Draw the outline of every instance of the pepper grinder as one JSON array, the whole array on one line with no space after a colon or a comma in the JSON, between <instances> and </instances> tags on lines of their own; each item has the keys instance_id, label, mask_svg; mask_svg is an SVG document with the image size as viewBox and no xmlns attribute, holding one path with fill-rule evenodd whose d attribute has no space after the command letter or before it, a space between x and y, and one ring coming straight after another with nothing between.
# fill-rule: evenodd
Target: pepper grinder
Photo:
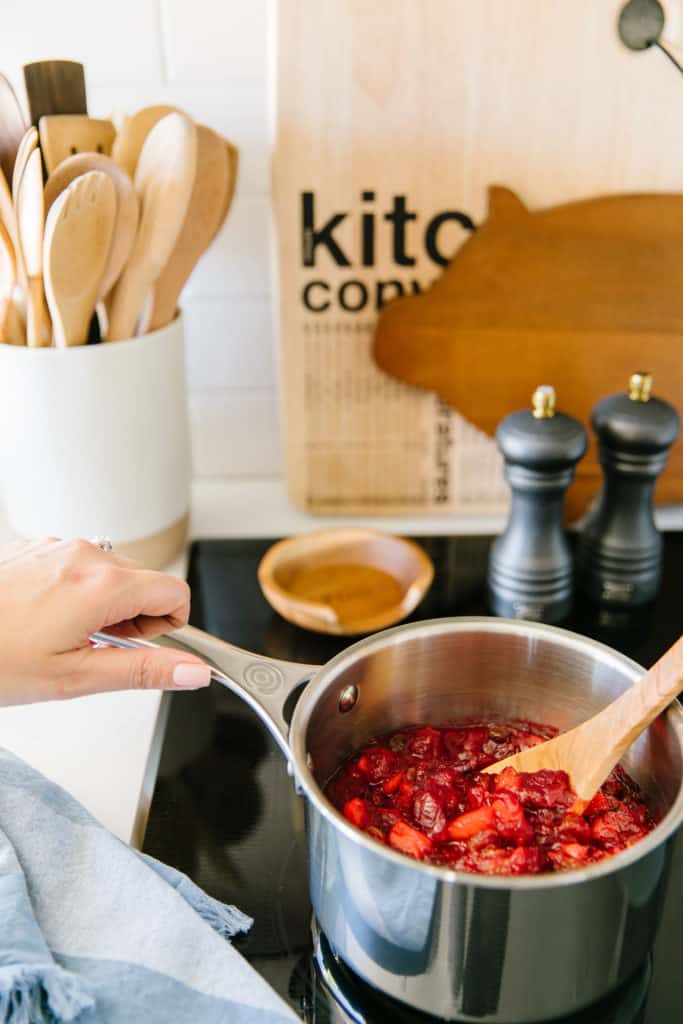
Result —
<instances>
[{"instance_id":1,"label":"pepper grinder","mask_svg":"<svg viewBox=\"0 0 683 1024\"><path fill-rule=\"evenodd\" d=\"M505 475L511 489L511 509L505 530L491 548L488 576L489 604L495 615L554 623L564 621L571 608L573 567L571 553L562 524L565 493L574 476L576 465L586 451L587 437L583 424L571 416L555 411L555 393L553 387L541 386L532 395L532 409L512 413L501 422L496 433L497 444L505 459Z\"/></svg>"},{"instance_id":2,"label":"pepper grinder","mask_svg":"<svg viewBox=\"0 0 683 1024\"><path fill-rule=\"evenodd\" d=\"M647 603L656 595L660 575L662 542L654 521L653 496L656 479L665 467L669 450L679 434L680 421L676 410L668 403L651 395L652 375L646 372L637 372L630 377L628 392L610 396L597 403L593 410L591 422L597 436L603 475L603 488L595 508L586 521L579 552L579 582L583 592L602 606L634 606Z\"/></svg>"}]
</instances>

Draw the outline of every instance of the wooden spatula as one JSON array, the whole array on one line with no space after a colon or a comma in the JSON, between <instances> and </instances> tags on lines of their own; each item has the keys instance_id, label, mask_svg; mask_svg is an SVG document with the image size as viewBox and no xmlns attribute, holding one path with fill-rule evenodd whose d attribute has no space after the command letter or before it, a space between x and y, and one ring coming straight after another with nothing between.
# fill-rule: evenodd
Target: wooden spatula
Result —
<instances>
[{"instance_id":1,"label":"wooden spatula","mask_svg":"<svg viewBox=\"0 0 683 1024\"><path fill-rule=\"evenodd\" d=\"M55 200L75 179L89 171L99 171L107 174L113 182L116 193L116 215L110 250L98 294L98 300L106 296L118 279L132 249L139 220L139 203L132 181L123 169L110 157L95 153L80 153L63 160L51 174L45 186L45 203L46 217Z\"/></svg>"},{"instance_id":2,"label":"wooden spatula","mask_svg":"<svg viewBox=\"0 0 683 1024\"><path fill-rule=\"evenodd\" d=\"M74 61L53 60L30 63L24 66L24 79L29 105L30 118L33 124L37 126L41 117L48 115L69 114L87 114L86 92L83 65Z\"/></svg>"},{"instance_id":3,"label":"wooden spatula","mask_svg":"<svg viewBox=\"0 0 683 1024\"><path fill-rule=\"evenodd\" d=\"M27 160L17 187L15 202L19 248L26 277L27 323L27 339L30 346L50 346L50 326L45 303L42 276L42 251L44 216L42 168L40 149L33 149Z\"/></svg>"},{"instance_id":4,"label":"wooden spatula","mask_svg":"<svg viewBox=\"0 0 683 1024\"><path fill-rule=\"evenodd\" d=\"M68 157L77 153L89 152L110 155L116 132L113 124L110 120L90 118L86 116L70 115L43 116L39 122L40 142L47 173L51 174L58 165Z\"/></svg>"},{"instance_id":5,"label":"wooden spatula","mask_svg":"<svg viewBox=\"0 0 683 1024\"><path fill-rule=\"evenodd\" d=\"M25 120L16 96L8 80L0 73L0 166L7 180L11 181L14 164L18 147L27 127Z\"/></svg>"},{"instance_id":6,"label":"wooden spatula","mask_svg":"<svg viewBox=\"0 0 683 1024\"><path fill-rule=\"evenodd\" d=\"M125 119L114 141L112 149L112 157L133 179L139 157L146 139L150 132L161 119L174 112L181 113L176 107L168 105L156 105L141 109L131 116Z\"/></svg>"},{"instance_id":7,"label":"wooden spatula","mask_svg":"<svg viewBox=\"0 0 683 1024\"><path fill-rule=\"evenodd\" d=\"M483 770L488 773L498 773L508 766L520 772L532 772L547 769L567 771L576 796L585 801L590 801L624 753L643 731L683 690L683 637L680 638L643 677L603 710L577 727L553 739L505 759Z\"/></svg>"},{"instance_id":8,"label":"wooden spatula","mask_svg":"<svg viewBox=\"0 0 683 1024\"><path fill-rule=\"evenodd\" d=\"M170 257L154 286L154 300L149 328L153 330L162 327L173 319L181 291L197 262L215 236L228 211L225 198L229 191L232 170L229 153L223 138L205 126L197 124L197 167L193 189L183 224Z\"/></svg>"},{"instance_id":9,"label":"wooden spatula","mask_svg":"<svg viewBox=\"0 0 683 1024\"><path fill-rule=\"evenodd\" d=\"M135 185L141 205L140 221L131 256L113 292L109 316L108 341L132 337L144 301L168 260L183 225L193 188L196 168L197 134L195 125L186 115L172 112L157 123L146 139L135 174Z\"/></svg>"},{"instance_id":10,"label":"wooden spatula","mask_svg":"<svg viewBox=\"0 0 683 1024\"><path fill-rule=\"evenodd\" d=\"M46 295L52 319L55 344L61 347L86 344L89 328L109 254L116 215L116 188L109 175L101 171L90 171L75 179L57 198L52 205L46 221L44 243L44 274Z\"/></svg>"}]
</instances>

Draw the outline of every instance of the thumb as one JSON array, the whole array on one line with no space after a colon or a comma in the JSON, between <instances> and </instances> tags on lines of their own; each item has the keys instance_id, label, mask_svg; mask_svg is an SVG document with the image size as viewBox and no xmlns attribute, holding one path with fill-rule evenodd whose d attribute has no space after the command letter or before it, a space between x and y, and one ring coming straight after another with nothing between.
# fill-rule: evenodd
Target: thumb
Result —
<instances>
[{"instance_id":1,"label":"thumb","mask_svg":"<svg viewBox=\"0 0 683 1024\"><path fill-rule=\"evenodd\" d=\"M188 690L208 686L211 680L211 668L199 658L181 651L158 648L146 648L130 649L101 647L82 649L75 655L73 665L65 666L67 679L64 688L64 697L79 696L98 692L130 689L139 690L155 689Z\"/></svg>"}]
</instances>

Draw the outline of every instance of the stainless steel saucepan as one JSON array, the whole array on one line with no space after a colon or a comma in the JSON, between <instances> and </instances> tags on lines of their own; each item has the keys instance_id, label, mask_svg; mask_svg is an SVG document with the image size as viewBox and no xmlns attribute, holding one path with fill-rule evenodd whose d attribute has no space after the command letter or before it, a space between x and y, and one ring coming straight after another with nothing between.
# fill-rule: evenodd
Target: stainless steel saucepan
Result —
<instances>
[{"instance_id":1,"label":"stainless steel saucepan","mask_svg":"<svg viewBox=\"0 0 683 1024\"><path fill-rule=\"evenodd\" d=\"M189 627L162 638L161 643L194 651L213 663L215 678L245 699L273 733L305 798L311 898L315 914L334 952L365 980L404 1003L443 1018L487 1022L529 1022L569 1014L601 998L634 974L653 944L666 884L672 837L683 819L683 709L676 703L634 743L624 765L643 788L660 822L651 835L622 853L584 869L539 876L494 877L461 873L411 860L357 831L326 800L322 788L342 760L373 736L410 724L481 720L528 719L569 729L610 702L643 673L642 667L604 645L560 629L537 624L489 618L451 618L404 625L361 640L320 668L261 658ZM140 644L111 638L111 643Z\"/></svg>"}]
</instances>

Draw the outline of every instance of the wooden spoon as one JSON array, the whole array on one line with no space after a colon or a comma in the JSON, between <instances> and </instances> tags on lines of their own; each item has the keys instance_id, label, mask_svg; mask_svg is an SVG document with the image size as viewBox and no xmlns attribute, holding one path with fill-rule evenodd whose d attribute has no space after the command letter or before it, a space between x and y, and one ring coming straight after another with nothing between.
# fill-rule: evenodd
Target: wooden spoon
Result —
<instances>
[{"instance_id":1,"label":"wooden spoon","mask_svg":"<svg viewBox=\"0 0 683 1024\"><path fill-rule=\"evenodd\" d=\"M181 291L199 259L214 238L229 209L224 199L229 190L231 179L230 155L222 138L206 126L197 124L197 169L193 189L183 224L170 257L154 286L154 298L149 329L155 330L169 323L173 318Z\"/></svg>"},{"instance_id":2,"label":"wooden spoon","mask_svg":"<svg viewBox=\"0 0 683 1024\"><path fill-rule=\"evenodd\" d=\"M133 178L135 173L139 157L146 139L150 132L159 121L171 113L182 113L178 108L168 105L156 105L141 109L131 116L125 119L114 141L111 155L122 168Z\"/></svg>"},{"instance_id":3,"label":"wooden spoon","mask_svg":"<svg viewBox=\"0 0 683 1024\"><path fill-rule=\"evenodd\" d=\"M0 166L7 180L11 180L15 160L19 144L25 133L27 127L15 93L6 77L0 74Z\"/></svg>"},{"instance_id":4,"label":"wooden spoon","mask_svg":"<svg viewBox=\"0 0 683 1024\"><path fill-rule=\"evenodd\" d=\"M533 772L546 769L567 771L574 791L581 800L590 801L625 752L644 730L683 691L683 637L680 638L644 676L604 709L577 727L555 738L498 762L483 770L488 773L498 773L508 766L520 772Z\"/></svg>"},{"instance_id":5,"label":"wooden spoon","mask_svg":"<svg viewBox=\"0 0 683 1024\"><path fill-rule=\"evenodd\" d=\"M117 281L130 254L135 240L139 217L139 202L130 177L112 158L98 153L79 153L62 161L49 176L44 192L46 216L57 198L76 178L90 171L99 171L107 174L114 184L116 193L116 216L109 255L98 293L98 301L106 296Z\"/></svg>"},{"instance_id":6,"label":"wooden spoon","mask_svg":"<svg viewBox=\"0 0 683 1024\"><path fill-rule=\"evenodd\" d=\"M46 221L44 244L44 267L45 289L52 319L55 344L62 347L87 343L90 324L109 254L116 216L116 188L109 175L101 171L90 171L75 179L57 198L52 205Z\"/></svg>"},{"instance_id":7,"label":"wooden spoon","mask_svg":"<svg viewBox=\"0 0 683 1024\"><path fill-rule=\"evenodd\" d=\"M3 223L0 221L0 342L15 345L22 345L26 342L24 325L14 301L14 292L17 276L16 258L9 234Z\"/></svg>"},{"instance_id":8,"label":"wooden spoon","mask_svg":"<svg viewBox=\"0 0 683 1024\"><path fill-rule=\"evenodd\" d=\"M44 216L42 166L40 149L33 149L28 158L21 178L17 185L15 200L19 249L26 279L27 319L27 339L30 346L41 347L50 345L50 326L44 296L42 274L42 252ZM19 153L15 169L19 162Z\"/></svg>"},{"instance_id":9,"label":"wooden spoon","mask_svg":"<svg viewBox=\"0 0 683 1024\"><path fill-rule=\"evenodd\" d=\"M131 256L113 292L109 316L109 341L133 336L138 318L146 297L168 260L183 225L195 180L197 145L196 125L182 113L171 113L157 123L146 139L135 174L135 185L141 205L141 217Z\"/></svg>"}]
</instances>

